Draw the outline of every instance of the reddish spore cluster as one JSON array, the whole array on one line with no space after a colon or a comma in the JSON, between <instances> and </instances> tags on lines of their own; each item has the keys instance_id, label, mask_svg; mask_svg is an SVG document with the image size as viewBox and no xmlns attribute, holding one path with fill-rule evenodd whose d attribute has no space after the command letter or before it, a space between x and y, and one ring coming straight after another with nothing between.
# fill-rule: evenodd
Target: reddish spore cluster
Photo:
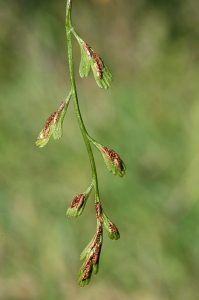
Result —
<instances>
[{"instance_id":1,"label":"reddish spore cluster","mask_svg":"<svg viewBox=\"0 0 199 300\"><path fill-rule=\"evenodd\" d=\"M77 210L82 206L84 201L85 195L86 194L77 194L79 195L75 196L73 200L71 201L70 206L71 208L76 207Z\"/></svg>"},{"instance_id":2,"label":"reddish spore cluster","mask_svg":"<svg viewBox=\"0 0 199 300\"><path fill-rule=\"evenodd\" d=\"M102 78L103 72L103 70L102 72L104 66L103 62L99 56L95 53L87 43L85 43L84 42L83 47L89 57L93 58L95 62L94 65L95 69L97 73L97 76L100 78Z\"/></svg>"},{"instance_id":3,"label":"reddish spore cluster","mask_svg":"<svg viewBox=\"0 0 199 300\"><path fill-rule=\"evenodd\" d=\"M108 158L112 163L116 163L117 167L122 171L123 170L121 158L120 157L115 151L104 146L101 147L101 148L104 153L105 153Z\"/></svg>"}]
</instances>

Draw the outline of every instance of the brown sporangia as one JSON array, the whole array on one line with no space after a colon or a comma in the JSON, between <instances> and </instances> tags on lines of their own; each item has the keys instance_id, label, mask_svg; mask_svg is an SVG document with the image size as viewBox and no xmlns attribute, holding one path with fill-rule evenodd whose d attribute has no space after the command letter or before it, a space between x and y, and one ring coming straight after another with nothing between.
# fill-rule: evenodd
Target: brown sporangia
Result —
<instances>
[{"instance_id":1,"label":"brown sporangia","mask_svg":"<svg viewBox=\"0 0 199 300\"><path fill-rule=\"evenodd\" d=\"M115 151L104 146L101 146L102 151L103 151L111 162L116 164L119 170L122 171L123 171L122 161L120 157Z\"/></svg>"},{"instance_id":2,"label":"brown sporangia","mask_svg":"<svg viewBox=\"0 0 199 300\"><path fill-rule=\"evenodd\" d=\"M65 107L66 103L64 100L60 105L55 113L55 115L53 119L53 123L56 124L57 119L60 113L63 109Z\"/></svg>"},{"instance_id":3,"label":"brown sporangia","mask_svg":"<svg viewBox=\"0 0 199 300\"><path fill-rule=\"evenodd\" d=\"M91 48L88 44L84 42L83 45L83 47L89 57L92 57L92 54L93 52Z\"/></svg>"},{"instance_id":4,"label":"brown sporangia","mask_svg":"<svg viewBox=\"0 0 199 300\"><path fill-rule=\"evenodd\" d=\"M50 125L56 114L56 112L53 112L48 118L46 121L46 124L45 122L43 133L45 139L47 137L50 130Z\"/></svg>"},{"instance_id":5,"label":"brown sporangia","mask_svg":"<svg viewBox=\"0 0 199 300\"><path fill-rule=\"evenodd\" d=\"M85 194L78 194L78 195L74 197L75 198L71 201L70 206L71 208L76 207L77 210L80 209L80 208L83 204L85 196Z\"/></svg>"},{"instance_id":6,"label":"brown sporangia","mask_svg":"<svg viewBox=\"0 0 199 300\"><path fill-rule=\"evenodd\" d=\"M101 249L102 244L99 241L95 246L94 251L92 251L86 260L83 266L82 271L83 271L82 280L86 280L87 279L91 276L92 270L93 265L97 264L98 262Z\"/></svg>"},{"instance_id":7,"label":"brown sporangia","mask_svg":"<svg viewBox=\"0 0 199 300\"><path fill-rule=\"evenodd\" d=\"M97 243L99 244L96 244L94 254L93 252L92 263L95 264L98 262L101 249L102 244L101 243Z\"/></svg>"},{"instance_id":8,"label":"brown sporangia","mask_svg":"<svg viewBox=\"0 0 199 300\"><path fill-rule=\"evenodd\" d=\"M113 233L117 235L119 235L119 232L117 228L113 222L109 221L109 226L111 233Z\"/></svg>"},{"instance_id":9,"label":"brown sporangia","mask_svg":"<svg viewBox=\"0 0 199 300\"><path fill-rule=\"evenodd\" d=\"M95 203L96 215L97 219L101 222L99 223L103 223L103 220L101 215L102 211L102 209L100 203L101 202L97 202Z\"/></svg>"},{"instance_id":10,"label":"brown sporangia","mask_svg":"<svg viewBox=\"0 0 199 300\"><path fill-rule=\"evenodd\" d=\"M97 73L97 75L101 80L103 73L102 71L104 66L102 61L100 57L94 52L93 52L92 56L95 61L95 62L94 66Z\"/></svg>"},{"instance_id":11,"label":"brown sporangia","mask_svg":"<svg viewBox=\"0 0 199 300\"><path fill-rule=\"evenodd\" d=\"M83 273L82 278L82 280L86 280L87 279L91 276L92 270L92 264L93 266L92 261L93 253L91 253L91 254L85 262L85 263L82 269Z\"/></svg>"},{"instance_id":12,"label":"brown sporangia","mask_svg":"<svg viewBox=\"0 0 199 300\"><path fill-rule=\"evenodd\" d=\"M91 251L100 240L100 237L102 233L102 227L99 225L97 228L97 230L94 238L92 242L89 247L89 248Z\"/></svg>"},{"instance_id":13,"label":"brown sporangia","mask_svg":"<svg viewBox=\"0 0 199 300\"><path fill-rule=\"evenodd\" d=\"M57 110L50 115L46 121L44 126L43 133L43 137L45 138L47 137L50 130L50 125L52 121L54 125L55 123L56 125L56 122L60 112L61 112L66 104L65 100L64 102L61 103Z\"/></svg>"},{"instance_id":14,"label":"brown sporangia","mask_svg":"<svg viewBox=\"0 0 199 300\"><path fill-rule=\"evenodd\" d=\"M97 73L97 75L101 80L103 73L103 71L102 71L104 67L103 61L101 59L91 48L88 44L84 42L83 45L83 47L89 57L94 59L95 63L94 64L95 69Z\"/></svg>"}]
</instances>

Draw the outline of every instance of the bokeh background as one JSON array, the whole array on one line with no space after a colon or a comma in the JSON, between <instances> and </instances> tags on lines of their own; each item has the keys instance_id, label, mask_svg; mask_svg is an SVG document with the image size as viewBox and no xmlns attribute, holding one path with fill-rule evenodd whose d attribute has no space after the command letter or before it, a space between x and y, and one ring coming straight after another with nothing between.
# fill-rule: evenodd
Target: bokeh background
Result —
<instances>
[{"instance_id":1,"label":"bokeh background","mask_svg":"<svg viewBox=\"0 0 199 300\"><path fill-rule=\"evenodd\" d=\"M74 196L84 191L90 183L91 175L89 163L83 140L79 131L72 105L68 109L64 124L64 135L60 141L51 140L45 148L40 149L35 146L35 141L47 118L65 98L69 91L69 82L65 28L65 1L41 0L0 0L0 299L5 300L105 299L164 300L198 300L199 288L199 98L199 0L94 0L74 1L73 22L76 30L104 60L112 71L114 78L111 88L106 91L98 88L92 76L86 79L79 79L78 66L80 58L78 45L74 39L74 50L79 100L86 127L92 136L103 144L119 153L127 165L127 175L121 179L108 172L98 152L94 149L98 171L101 199L106 213L117 224L122 238L114 243L105 236L101 255L100 270L97 276L93 276L89 286L83 289L77 286L77 273L80 266L79 255L94 235L96 225L92 193L82 217L73 220L66 217L65 212Z\"/></svg>"}]
</instances>

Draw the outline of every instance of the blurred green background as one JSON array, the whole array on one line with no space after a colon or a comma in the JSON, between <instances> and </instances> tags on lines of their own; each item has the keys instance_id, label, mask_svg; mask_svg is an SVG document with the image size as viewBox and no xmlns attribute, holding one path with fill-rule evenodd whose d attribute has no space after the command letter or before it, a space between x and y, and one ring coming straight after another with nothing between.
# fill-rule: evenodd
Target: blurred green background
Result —
<instances>
[{"instance_id":1,"label":"blurred green background","mask_svg":"<svg viewBox=\"0 0 199 300\"><path fill-rule=\"evenodd\" d=\"M102 204L107 214L118 226L121 236L119 241L113 242L105 236L101 255L100 270L97 276L93 276L89 286L83 289L77 287L77 273L80 266L79 255L94 235L96 225L92 194L82 217L73 220L66 217L65 212L74 196L84 191L90 183L91 175L89 163L83 140L79 131L72 105L68 109L64 125L64 135L60 141L51 140L45 148L40 149L35 146L35 141L47 118L65 98L69 91L69 82L65 28L65 1L42 0L0 0L0 299L5 300L105 299L164 300L198 300L199 290L199 150L199 0L96 0L74 1L73 22L76 30L95 50L104 60L113 72L114 80L109 90L99 90L92 76L86 79L80 79L78 74L79 54L78 46L74 40L74 49L79 101L86 127L94 138L120 154L128 169L125 178L117 178L108 172L98 152L94 149L98 172Z\"/></svg>"}]
</instances>

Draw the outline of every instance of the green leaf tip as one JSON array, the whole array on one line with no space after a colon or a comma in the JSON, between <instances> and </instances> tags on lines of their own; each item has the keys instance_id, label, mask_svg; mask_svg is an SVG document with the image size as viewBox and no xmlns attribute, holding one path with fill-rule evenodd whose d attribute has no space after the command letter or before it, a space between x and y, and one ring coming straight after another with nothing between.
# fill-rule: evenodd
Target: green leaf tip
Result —
<instances>
[{"instance_id":1,"label":"green leaf tip","mask_svg":"<svg viewBox=\"0 0 199 300\"><path fill-rule=\"evenodd\" d=\"M63 131L63 122L68 106L70 99L71 94L70 93L66 100L61 103L57 110L50 115L46 121L44 127L41 132L40 132L36 142L36 145L40 147L44 147L48 142L51 136L53 136L54 139L60 139L62 135Z\"/></svg>"},{"instance_id":2,"label":"green leaf tip","mask_svg":"<svg viewBox=\"0 0 199 300\"><path fill-rule=\"evenodd\" d=\"M93 183L91 183L91 184L87 190L84 193L76 195L72 201L71 200L70 207L67 209L66 214L67 216L75 218L81 215L82 214L86 204L88 198L91 192L93 187Z\"/></svg>"},{"instance_id":3,"label":"green leaf tip","mask_svg":"<svg viewBox=\"0 0 199 300\"><path fill-rule=\"evenodd\" d=\"M106 165L108 170L115 175L120 175L118 176L122 177L125 175L126 171L126 167L123 161L120 157L115 151L104 146L100 144L93 139L89 136L89 139L97 149L98 149L102 156Z\"/></svg>"},{"instance_id":4,"label":"green leaf tip","mask_svg":"<svg viewBox=\"0 0 199 300\"><path fill-rule=\"evenodd\" d=\"M80 259L86 258L85 259L85 260L79 271L78 276L78 284L82 287L89 284L91 277L92 273L97 274L99 269L99 261L102 244L102 238L103 233L101 224L97 228L96 233L93 239L92 240L83 251L81 255L80 254Z\"/></svg>"},{"instance_id":5,"label":"green leaf tip","mask_svg":"<svg viewBox=\"0 0 199 300\"><path fill-rule=\"evenodd\" d=\"M92 266L91 262L86 261L79 270L78 275L78 285L81 287L83 287L89 284L91 278L93 266Z\"/></svg>"},{"instance_id":6,"label":"green leaf tip","mask_svg":"<svg viewBox=\"0 0 199 300\"><path fill-rule=\"evenodd\" d=\"M104 226L110 239L114 240L118 240L120 237L119 231L118 230L114 223L103 213L102 215L103 221Z\"/></svg>"},{"instance_id":7,"label":"green leaf tip","mask_svg":"<svg viewBox=\"0 0 199 300\"><path fill-rule=\"evenodd\" d=\"M126 167L124 163L120 157L115 151L104 146L101 146L101 147L100 151L104 159L104 161L109 171L113 173L114 175L118 175L121 177L123 177L125 175L126 171Z\"/></svg>"},{"instance_id":8,"label":"green leaf tip","mask_svg":"<svg viewBox=\"0 0 199 300\"><path fill-rule=\"evenodd\" d=\"M69 208L67 210L66 215L70 217L74 217L75 218L81 215L85 207L86 203L86 195L84 194L77 194L79 195L75 196L71 203Z\"/></svg>"},{"instance_id":9,"label":"green leaf tip","mask_svg":"<svg viewBox=\"0 0 199 300\"><path fill-rule=\"evenodd\" d=\"M81 53L81 57L79 71L81 77L87 77L90 73L91 67L93 72L94 76L96 82L100 88L104 88L106 89L110 87L110 84L112 80L112 75L109 69L104 63L102 60L87 43L85 43L82 39L78 38L78 40L80 47Z\"/></svg>"}]
</instances>

